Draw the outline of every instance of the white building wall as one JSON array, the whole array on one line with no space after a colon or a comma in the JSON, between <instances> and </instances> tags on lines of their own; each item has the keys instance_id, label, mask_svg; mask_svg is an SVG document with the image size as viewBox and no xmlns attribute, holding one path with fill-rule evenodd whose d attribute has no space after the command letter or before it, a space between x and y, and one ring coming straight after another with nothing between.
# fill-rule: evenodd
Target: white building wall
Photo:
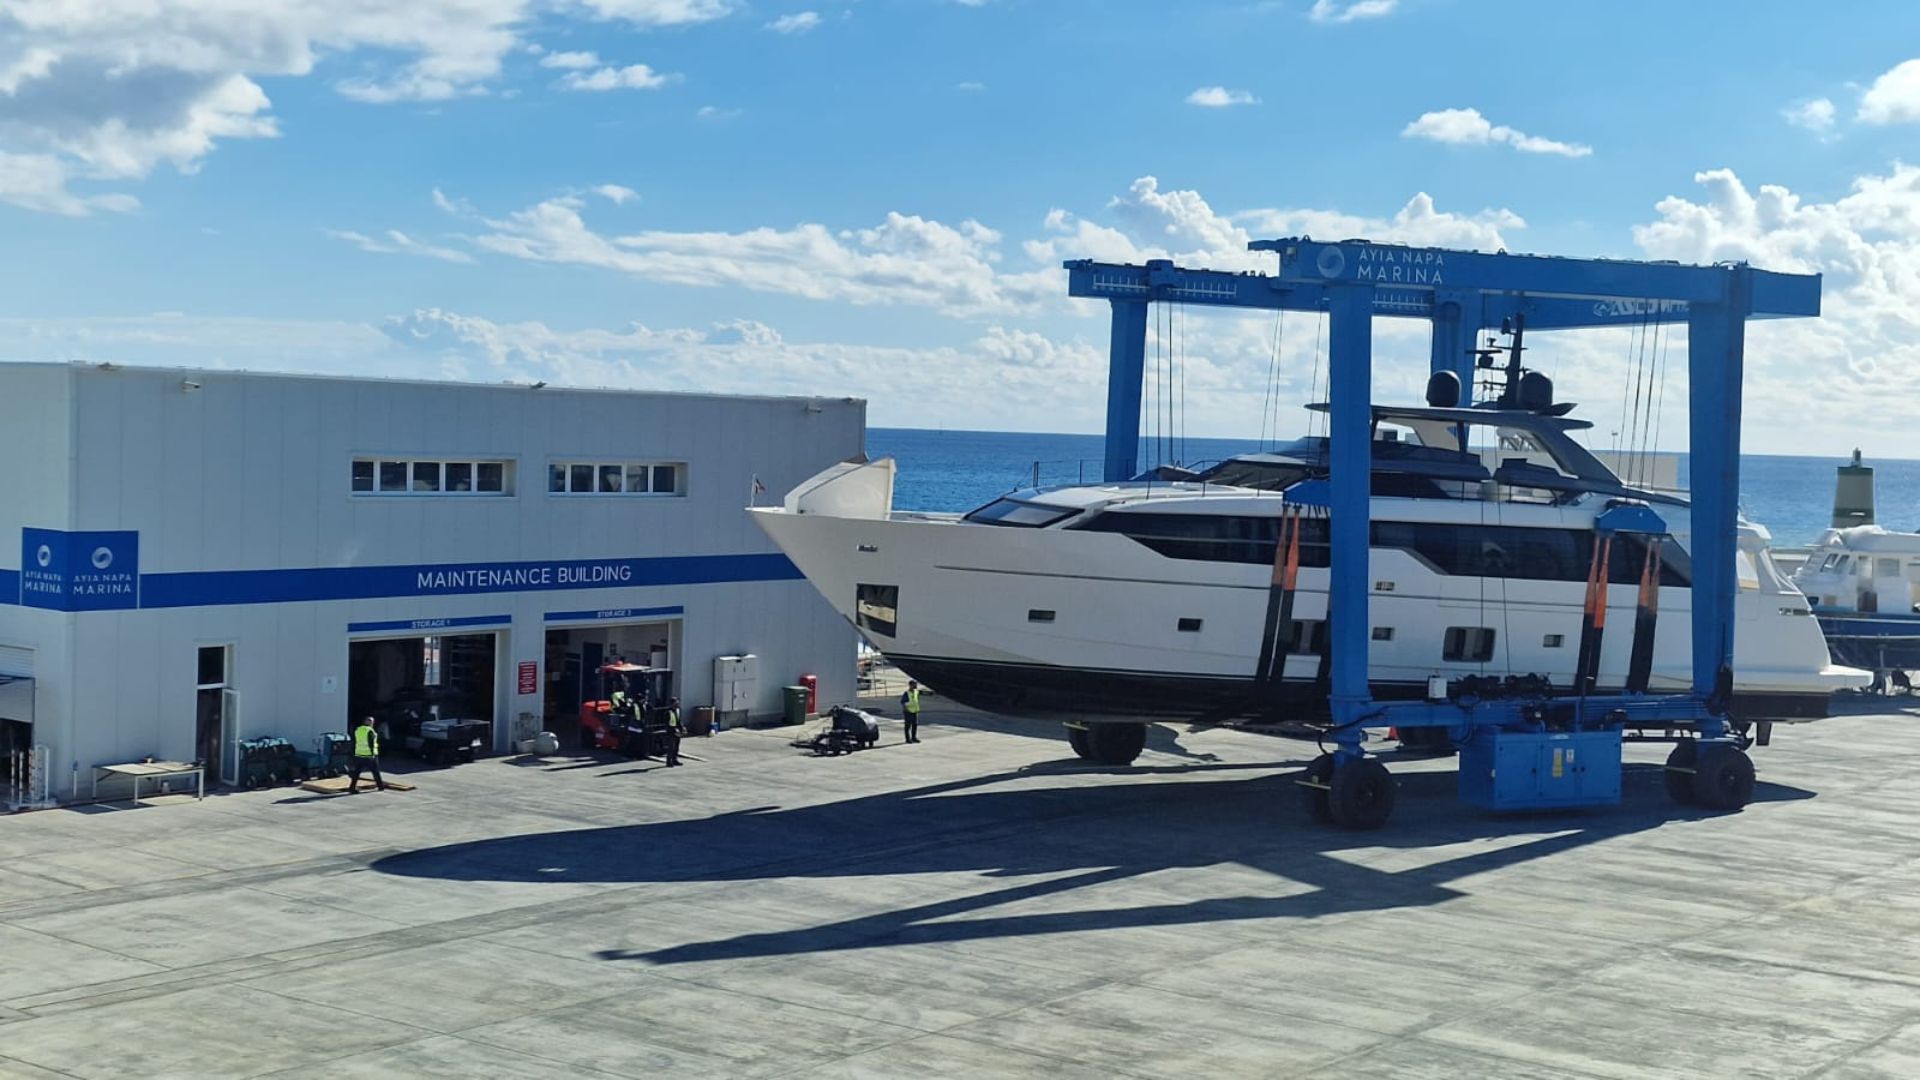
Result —
<instances>
[{"instance_id":1,"label":"white building wall","mask_svg":"<svg viewBox=\"0 0 1920 1080\"><path fill-rule=\"evenodd\" d=\"M774 495L863 448L864 403L334 379L219 372L0 364L0 447L27 465L0 478L0 568L15 566L20 527L138 531L143 591L154 596L150 575L775 553L743 510L756 474ZM683 606L677 663L684 705L709 701L713 655L748 650L764 657L759 712L779 711L779 687L806 672L818 674L826 701L853 695L854 633L801 579L192 606L64 614L0 603L0 643L33 645L40 670L37 737L54 745L55 761L87 765L142 757L191 758L194 754L196 648L232 643L244 735L279 734L299 742L345 725L349 623L506 615L511 625L446 633L503 630L496 720L503 736L517 713L542 711L542 697L514 695L517 662L535 661L545 688L545 614L552 611ZM507 458L515 463L514 496L352 495L349 466L354 456ZM594 459L686 462L685 495L669 498L550 496L545 489L550 460Z\"/></svg>"}]
</instances>

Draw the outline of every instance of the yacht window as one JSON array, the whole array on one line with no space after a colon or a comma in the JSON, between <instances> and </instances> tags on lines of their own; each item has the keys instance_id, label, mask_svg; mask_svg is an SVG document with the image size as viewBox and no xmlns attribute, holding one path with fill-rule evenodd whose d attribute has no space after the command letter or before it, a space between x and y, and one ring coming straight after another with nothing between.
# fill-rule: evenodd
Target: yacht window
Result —
<instances>
[{"instance_id":1,"label":"yacht window","mask_svg":"<svg viewBox=\"0 0 1920 1080\"><path fill-rule=\"evenodd\" d=\"M1896 558L1879 557L1875 561L1875 577L1899 577L1901 572L1900 560Z\"/></svg>"},{"instance_id":2,"label":"yacht window","mask_svg":"<svg viewBox=\"0 0 1920 1080\"><path fill-rule=\"evenodd\" d=\"M1003 498L973 511L965 516L964 520L975 523L1040 529L1081 513L1078 509L1056 507L1018 501L1013 499Z\"/></svg>"},{"instance_id":3,"label":"yacht window","mask_svg":"<svg viewBox=\"0 0 1920 1080\"><path fill-rule=\"evenodd\" d=\"M1754 591L1759 590L1759 580L1758 573L1753 560L1749 553L1744 550L1737 550L1736 555L1736 569L1739 587L1743 590Z\"/></svg>"},{"instance_id":4,"label":"yacht window","mask_svg":"<svg viewBox=\"0 0 1920 1080\"><path fill-rule=\"evenodd\" d=\"M1280 518L1248 515L1114 512L1100 514L1074 527L1090 531L1118 532L1169 558L1272 566L1276 558ZM1327 519L1310 517L1301 522L1300 566L1325 568L1329 565Z\"/></svg>"},{"instance_id":5,"label":"yacht window","mask_svg":"<svg viewBox=\"0 0 1920 1080\"><path fill-rule=\"evenodd\" d=\"M1825 558L1820 565L1819 569L1823 571L1833 569L1837 563L1840 556L1836 553L1830 553Z\"/></svg>"},{"instance_id":6,"label":"yacht window","mask_svg":"<svg viewBox=\"0 0 1920 1080\"><path fill-rule=\"evenodd\" d=\"M1476 627L1448 627L1445 632L1443 643L1443 660L1453 662L1483 663L1492 659L1494 651L1495 632L1492 628Z\"/></svg>"},{"instance_id":7,"label":"yacht window","mask_svg":"<svg viewBox=\"0 0 1920 1080\"><path fill-rule=\"evenodd\" d=\"M1564 635L1560 634L1544 634L1542 643L1544 648L1559 648L1563 647L1564 641Z\"/></svg>"},{"instance_id":8,"label":"yacht window","mask_svg":"<svg viewBox=\"0 0 1920 1080\"><path fill-rule=\"evenodd\" d=\"M1203 620L1199 618L1179 618L1177 625L1178 631L1182 632L1197 633L1202 629Z\"/></svg>"},{"instance_id":9,"label":"yacht window","mask_svg":"<svg viewBox=\"0 0 1920 1080\"><path fill-rule=\"evenodd\" d=\"M1321 655L1324 644L1324 620L1293 620L1289 628L1288 645L1287 651L1289 655Z\"/></svg>"},{"instance_id":10,"label":"yacht window","mask_svg":"<svg viewBox=\"0 0 1920 1080\"><path fill-rule=\"evenodd\" d=\"M1056 611L1047 609L1029 609L1027 616L1028 621L1034 623L1051 623L1055 621Z\"/></svg>"},{"instance_id":11,"label":"yacht window","mask_svg":"<svg viewBox=\"0 0 1920 1080\"><path fill-rule=\"evenodd\" d=\"M1835 567L1836 572L1844 575L1851 572L1851 556L1842 555Z\"/></svg>"}]
</instances>

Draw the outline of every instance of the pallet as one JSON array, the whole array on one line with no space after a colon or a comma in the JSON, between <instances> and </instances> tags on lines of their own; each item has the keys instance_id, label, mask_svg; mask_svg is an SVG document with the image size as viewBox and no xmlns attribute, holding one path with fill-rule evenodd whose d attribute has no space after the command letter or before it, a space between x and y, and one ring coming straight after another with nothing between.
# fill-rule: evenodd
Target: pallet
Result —
<instances>
[{"instance_id":1,"label":"pallet","mask_svg":"<svg viewBox=\"0 0 1920 1080\"><path fill-rule=\"evenodd\" d=\"M299 785L302 790L320 794L346 794L352 779L345 776L338 776L305 781ZM392 791L408 791L415 790L415 785L397 780L386 780L387 788ZM369 777L362 776L361 791L379 790Z\"/></svg>"}]
</instances>

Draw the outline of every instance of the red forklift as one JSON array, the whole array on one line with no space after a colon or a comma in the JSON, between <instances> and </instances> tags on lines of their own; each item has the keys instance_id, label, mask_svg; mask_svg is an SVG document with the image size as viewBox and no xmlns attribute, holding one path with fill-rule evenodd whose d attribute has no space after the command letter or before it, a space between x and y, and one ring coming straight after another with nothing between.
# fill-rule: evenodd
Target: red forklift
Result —
<instances>
[{"instance_id":1,"label":"red forklift","mask_svg":"<svg viewBox=\"0 0 1920 1080\"><path fill-rule=\"evenodd\" d=\"M597 672L601 679L603 699L583 702L579 711L581 748L610 750L641 758L663 756L667 725L665 706L671 691L671 671L617 659L602 665Z\"/></svg>"}]
</instances>

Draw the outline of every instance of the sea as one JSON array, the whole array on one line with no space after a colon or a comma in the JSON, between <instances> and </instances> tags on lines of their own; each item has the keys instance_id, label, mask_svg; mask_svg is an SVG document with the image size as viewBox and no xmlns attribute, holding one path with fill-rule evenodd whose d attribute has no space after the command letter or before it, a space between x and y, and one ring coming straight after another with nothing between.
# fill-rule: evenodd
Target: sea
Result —
<instances>
[{"instance_id":1,"label":"sea","mask_svg":"<svg viewBox=\"0 0 1920 1080\"><path fill-rule=\"evenodd\" d=\"M964 512L1019 487L1096 480L1100 477L1103 439L1100 435L874 428L867 430L867 453L873 457L892 456L899 464L894 506L896 510ZM1740 505L1745 516L1769 528L1777 548L1811 545L1830 523L1836 467L1846 462L1849 446L1830 458L1746 454L1742 459ZM1920 461L1868 458L1865 463L1875 468L1877 520L1888 529L1920 531ZM1190 439L1162 452L1185 462L1209 462L1261 449L1258 439ZM1688 483L1686 454L1679 455L1680 483Z\"/></svg>"}]
</instances>

